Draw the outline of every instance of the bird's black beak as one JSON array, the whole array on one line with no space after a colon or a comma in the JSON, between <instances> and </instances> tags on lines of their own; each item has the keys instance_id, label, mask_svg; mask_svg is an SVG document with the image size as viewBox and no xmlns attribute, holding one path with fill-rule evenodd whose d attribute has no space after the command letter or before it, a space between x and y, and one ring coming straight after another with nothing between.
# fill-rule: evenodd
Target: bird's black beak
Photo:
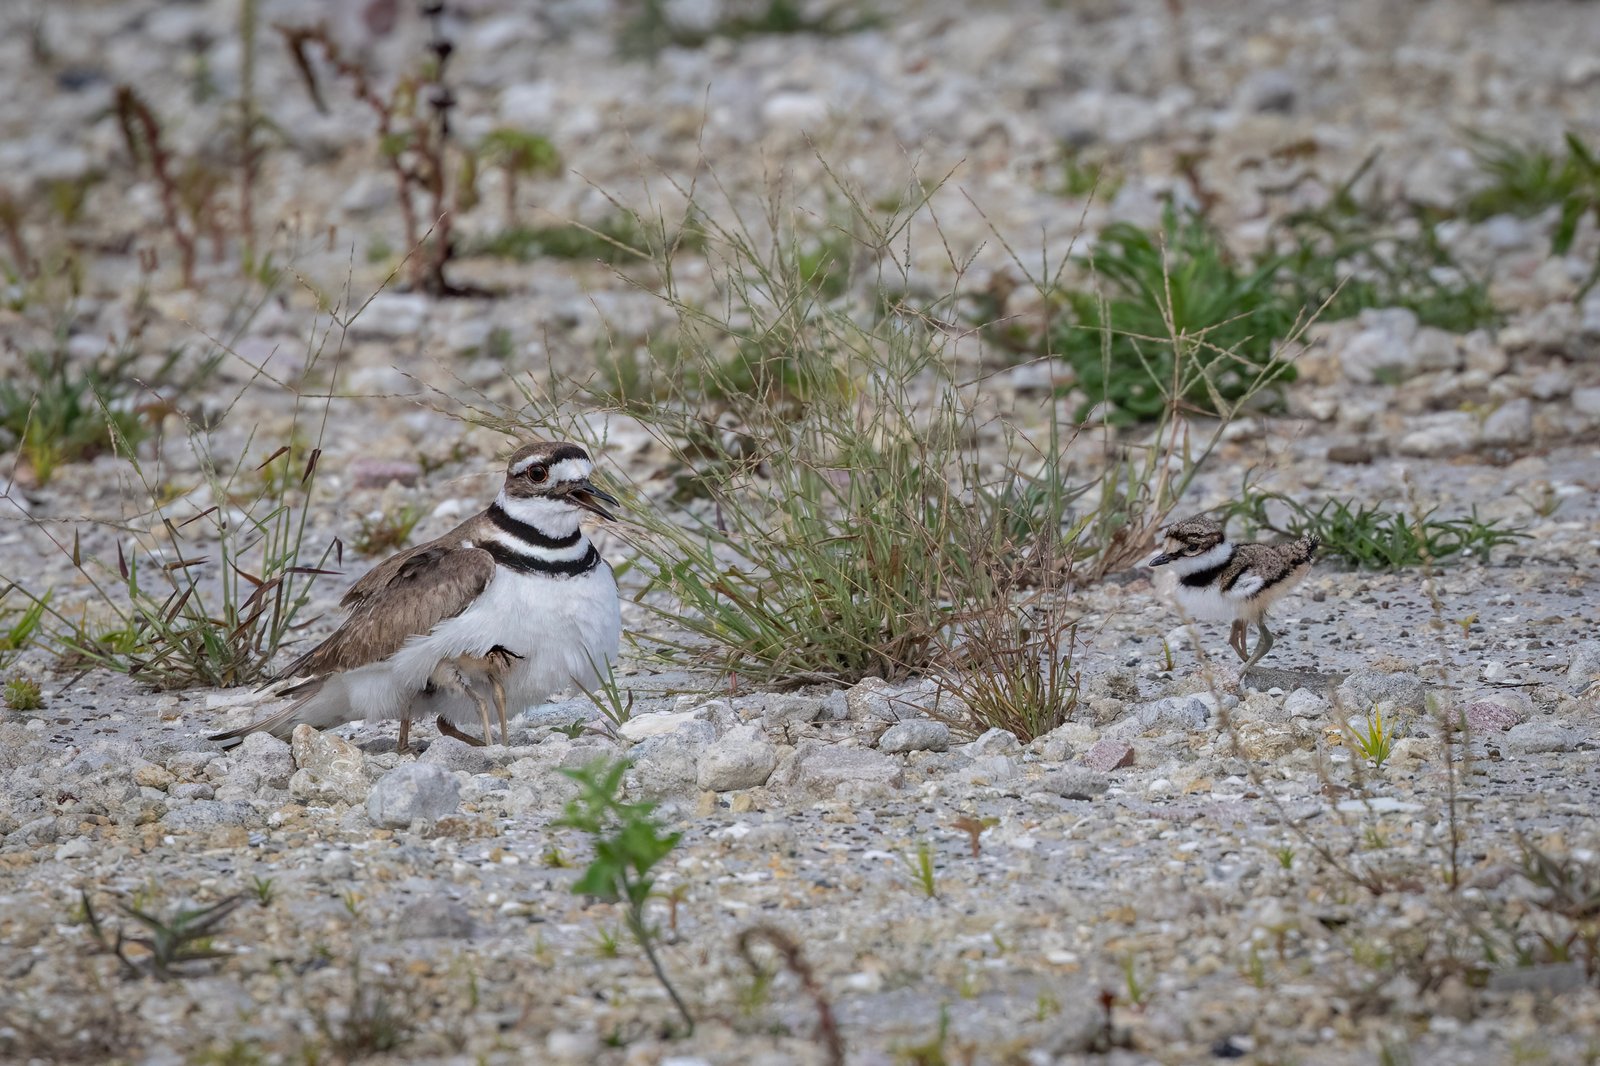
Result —
<instances>
[{"instance_id":1,"label":"bird's black beak","mask_svg":"<svg viewBox=\"0 0 1600 1066\"><path fill-rule=\"evenodd\" d=\"M1168 564L1180 557L1175 554L1163 552L1151 558L1147 565L1153 568Z\"/></svg>"},{"instance_id":2,"label":"bird's black beak","mask_svg":"<svg viewBox=\"0 0 1600 1066\"><path fill-rule=\"evenodd\" d=\"M601 504L620 506L619 501L612 495L600 489L586 479L572 485L565 494L578 506L608 520L615 520L615 515Z\"/></svg>"}]
</instances>

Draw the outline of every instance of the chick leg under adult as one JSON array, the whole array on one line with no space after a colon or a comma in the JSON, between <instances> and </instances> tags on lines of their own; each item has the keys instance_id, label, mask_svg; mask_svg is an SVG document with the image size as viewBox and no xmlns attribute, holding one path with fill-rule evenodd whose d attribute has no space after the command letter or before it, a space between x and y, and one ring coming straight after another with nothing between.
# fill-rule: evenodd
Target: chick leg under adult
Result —
<instances>
[{"instance_id":1,"label":"chick leg under adult","mask_svg":"<svg viewBox=\"0 0 1600 1066\"><path fill-rule=\"evenodd\" d=\"M456 660L439 663L428 681L434 686L468 696L476 706L485 739L480 740L460 731L441 714L436 722L440 732L474 746L484 746L492 741L492 735L488 702Z\"/></svg>"}]
</instances>

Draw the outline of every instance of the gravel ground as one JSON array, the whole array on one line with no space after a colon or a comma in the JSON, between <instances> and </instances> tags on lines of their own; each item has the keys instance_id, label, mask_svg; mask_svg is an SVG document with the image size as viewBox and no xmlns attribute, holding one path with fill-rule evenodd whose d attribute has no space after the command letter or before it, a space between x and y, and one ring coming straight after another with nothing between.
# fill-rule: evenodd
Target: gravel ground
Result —
<instances>
[{"instance_id":1,"label":"gravel ground","mask_svg":"<svg viewBox=\"0 0 1600 1066\"><path fill-rule=\"evenodd\" d=\"M1248 472L1274 490L1501 519L1528 534L1485 560L1381 575L1322 566L1277 609L1278 646L1245 684L1222 661L1223 626L1186 628L1141 571L1083 591L1077 719L1026 745L1002 731L964 737L930 717L930 683L757 693L627 660L635 719L571 738L551 727L597 716L586 700L530 709L503 749L434 738L418 758L395 754L393 730L361 725L220 751L204 736L254 715L264 696L244 688L157 693L106 672L74 673L29 649L11 670L43 681L45 707L0 716L0 1061L183 1063L375 1061L761 1064L827 1062L812 1002L793 973L755 981L735 947L741 930L770 924L796 940L835 1016L851 1062L1582 1063L1600 1055L1593 900L1600 796L1600 291L1577 298L1600 238L1586 222L1567 257L1550 255L1547 216L1446 224L1456 257L1488 275L1501 326L1456 336L1390 311L1313 327L1284 410L1234 424L1184 501L1195 510L1228 499ZM451 22L460 138L471 143L501 124L545 132L564 155L563 174L524 180L528 218L599 220L615 201L674 212L696 179L722 217L782 184L803 216L829 217L822 159L873 199L950 174L911 230L912 281L935 291L969 254L968 285L990 286L1113 220L1156 222L1163 196L1202 202L1242 249L1286 211L1319 204L1376 149L1371 179L1395 202L1445 205L1476 180L1462 128L1551 142L1569 127L1595 138L1600 21L1587 3L1018 3L884 2L852 33L749 36L624 60L616 43L645 4L470 0ZM210 439L218 453L267 453L292 432L298 380L325 332L338 361L309 543L353 538L362 517L409 504L422 510L415 540L436 535L489 498L505 437L457 420L475 394L514 405L513 374L585 371L606 348L641 343L669 314L630 267L463 256L451 278L491 294L440 300L383 286L400 242L392 179L375 155L371 113L331 86L326 115L314 108L270 25L311 19L323 5L260 0L259 104L283 136L265 155L257 221L296 279L267 294L240 279L236 247L182 288L156 185L132 172L108 105L113 85L134 84L162 117L176 152L227 158L223 124L240 85L236 3L11 4L0 15L0 191L29 204L16 235L42 261L66 248L80 265L74 292L58 270L8 283L0 323L6 376L58 332L81 359L132 343L147 367L176 344L197 361L216 337L232 350L192 403L225 417ZM655 799L681 843L662 864L656 904L666 965L701 1022L688 1038L614 908L571 894L589 844L553 823L572 787L558 771L620 752L633 756L628 793ZM126 465L108 457L60 468L46 483L7 456L0 575L77 604L67 526L87 553L113 560L136 493ZM140 934L118 902L165 912L245 894L212 941L221 956L164 982L96 949L83 900L107 927ZM408 6L341 6L332 30L387 81L411 64L426 31ZM1025 431L1044 420L1054 370L1031 365L995 372L983 400ZM1524 873L1520 839L1589 871L1588 902L1559 915ZM1063 143L1112 162L1121 186L1093 204L1058 192ZM637 429L617 421L602 463L649 488L671 476ZM1379 770L1351 750L1344 714L1379 706L1398 739ZM165 484L190 484L196 464L175 416L146 459ZM497 171L459 223L464 246L504 225ZM748 9L730 0L677 0L663 6L685 28ZM98 174L80 214L49 213L50 189ZM316 586L317 634L365 561ZM660 618L627 604L630 630L659 633ZM1441 710L1466 717L1467 740L1445 738ZM328 310L366 305L346 330L330 329Z\"/></svg>"}]
</instances>

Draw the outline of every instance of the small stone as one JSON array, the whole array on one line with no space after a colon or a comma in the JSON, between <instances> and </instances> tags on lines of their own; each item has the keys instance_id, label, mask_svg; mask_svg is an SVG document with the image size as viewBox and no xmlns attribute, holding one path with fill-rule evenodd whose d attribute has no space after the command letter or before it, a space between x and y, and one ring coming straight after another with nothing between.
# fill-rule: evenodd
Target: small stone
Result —
<instances>
[{"instance_id":1,"label":"small stone","mask_svg":"<svg viewBox=\"0 0 1600 1066\"><path fill-rule=\"evenodd\" d=\"M1393 797L1374 797L1369 799L1365 798L1344 800L1336 805L1336 810L1342 813L1360 814L1365 813L1415 813L1425 809L1423 805L1399 800Z\"/></svg>"},{"instance_id":2,"label":"small stone","mask_svg":"<svg viewBox=\"0 0 1600 1066\"><path fill-rule=\"evenodd\" d=\"M1417 427L1401 436L1395 444L1395 450L1398 454L1421 457L1447 457L1466 453L1475 448L1479 441L1480 429L1476 417L1469 412L1446 411L1422 415L1413 420Z\"/></svg>"},{"instance_id":3,"label":"small stone","mask_svg":"<svg viewBox=\"0 0 1600 1066\"><path fill-rule=\"evenodd\" d=\"M405 486L414 486L422 477L422 469L418 463L406 460L371 458L358 458L351 463L348 470L356 488L382 488L393 482Z\"/></svg>"},{"instance_id":4,"label":"small stone","mask_svg":"<svg viewBox=\"0 0 1600 1066\"><path fill-rule=\"evenodd\" d=\"M553 1059L570 1062L587 1064L596 1061L600 1053L600 1043L596 1033L580 1031L554 1030L546 1037L546 1052Z\"/></svg>"},{"instance_id":5,"label":"small stone","mask_svg":"<svg viewBox=\"0 0 1600 1066\"><path fill-rule=\"evenodd\" d=\"M401 910L396 919L395 934L404 939L427 939L434 938L467 939L474 934L474 923L470 913L461 902L444 896L436 895L414 900Z\"/></svg>"},{"instance_id":6,"label":"small stone","mask_svg":"<svg viewBox=\"0 0 1600 1066\"><path fill-rule=\"evenodd\" d=\"M1570 401L1575 411L1593 421L1600 421L1600 386L1586 386L1573 389L1570 397Z\"/></svg>"},{"instance_id":7,"label":"small stone","mask_svg":"<svg viewBox=\"0 0 1600 1066\"><path fill-rule=\"evenodd\" d=\"M1307 689L1297 688L1286 697L1284 703L1284 710L1290 717L1319 718L1325 715L1330 705L1325 698Z\"/></svg>"},{"instance_id":8,"label":"small stone","mask_svg":"<svg viewBox=\"0 0 1600 1066\"><path fill-rule=\"evenodd\" d=\"M1071 799L1088 800L1105 793L1109 787L1109 781L1104 773L1085 764L1084 766L1068 766L1044 775L1039 781L1040 789Z\"/></svg>"},{"instance_id":9,"label":"small stone","mask_svg":"<svg viewBox=\"0 0 1600 1066\"><path fill-rule=\"evenodd\" d=\"M1128 744L1113 740L1101 740L1094 743L1084 755L1082 762L1085 767L1100 774L1104 774L1116 769L1131 767L1135 761L1135 749Z\"/></svg>"},{"instance_id":10,"label":"small stone","mask_svg":"<svg viewBox=\"0 0 1600 1066\"><path fill-rule=\"evenodd\" d=\"M1569 661L1566 676L1568 690L1574 694L1581 694L1600 681L1600 640L1585 640L1574 643L1569 653Z\"/></svg>"},{"instance_id":11,"label":"small stone","mask_svg":"<svg viewBox=\"0 0 1600 1066\"><path fill-rule=\"evenodd\" d=\"M239 746L228 754L237 764L256 772L263 786L279 789L286 789L296 767L290 744L264 731L245 736Z\"/></svg>"},{"instance_id":12,"label":"small stone","mask_svg":"<svg viewBox=\"0 0 1600 1066\"><path fill-rule=\"evenodd\" d=\"M1370 464L1375 458L1374 450L1369 446L1361 443L1341 444L1330 446L1326 453L1329 461L1345 464L1354 465Z\"/></svg>"},{"instance_id":13,"label":"small stone","mask_svg":"<svg viewBox=\"0 0 1600 1066\"><path fill-rule=\"evenodd\" d=\"M471 774L485 773L493 767L494 761L486 748L468 744L454 737L443 736L432 742L426 751L419 757L418 762L438 766L446 770L461 771Z\"/></svg>"},{"instance_id":14,"label":"small stone","mask_svg":"<svg viewBox=\"0 0 1600 1066\"><path fill-rule=\"evenodd\" d=\"M1516 725L1507 732L1504 739L1506 748L1514 752L1529 754L1571 751L1577 747L1578 735L1575 731L1552 722L1536 721Z\"/></svg>"},{"instance_id":15,"label":"small stone","mask_svg":"<svg viewBox=\"0 0 1600 1066\"><path fill-rule=\"evenodd\" d=\"M1346 378L1360 384L1371 384L1375 382L1396 383L1415 375L1420 369L1411 346L1418 329L1418 320L1414 313L1405 309L1368 310L1361 312L1359 319L1362 329L1349 339L1339 356L1341 368Z\"/></svg>"},{"instance_id":16,"label":"small stone","mask_svg":"<svg viewBox=\"0 0 1600 1066\"><path fill-rule=\"evenodd\" d=\"M175 775L161 766L146 763L137 767L134 772L134 781L137 785L161 790L165 790L177 780Z\"/></svg>"},{"instance_id":17,"label":"small stone","mask_svg":"<svg viewBox=\"0 0 1600 1066\"><path fill-rule=\"evenodd\" d=\"M1482 440L1489 445L1507 446L1522 445L1533 439L1533 405L1527 398L1514 398L1497 407L1484 421L1481 432Z\"/></svg>"},{"instance_id":18,"label":"small stone","mask_svg":"<svg viewBox=\"0 0 1600 1066\"><path fill-rule=\"evenodd\" d=\"M1478 702L1469 705L1461 711L1469 729L1475 732L1492 732L1508 730L1521 722L1516 714L1507 708L1497 704Z\"/></svg>"},{"instance_id":19,"label":"small stone","mask_svg":"<svg viewBox=\"0 0 1600 1066\"><path fill-rule=\"evenodd\" d=\"M370 784L362 752L351 743L302 723L296 727L291 736L291 752L297 769L288 783L291 796L298 801L318 803L341 802L354 805L366 799Z\"/></svg>"},{"instance_id":20,"label":"small stone","mask_svg":"<svg viewBox=\"0 0 1600 1066\"><path fill-rule=\"evenodd\" d=\"M715 792L731 791L764 785L777 765L776 749L762 734L759 727L751 725L734 729L703 752L698 760L697 779L700 788Z\"/></svg>"},{"instance_id":21,"label":"small stone","mask_svg":"<svg viewBox=\"0 0 1600 1066\"><path fill-rule=\"evenodd\" d=\"M879 739L877 747L883 753L903 753L917 751L933 751L942 752L948 749L950 738L950 728L943 722L920 719L905 719L891 726Z\"/></svg>"},{"instance_id":22,"label":"small stone","mask_svg":"<svg viewBox=\"0 0 1600 1066\"><path fill-rule=\"evenodd\" d=\"M768 731L785 736L790 728L814 721L823 714L823 702L820 698L791 693L769 695L762 716L763 725Z\"/></svg>"},{"instance_id":23,"label":"small stone","mask_svg":"<svg viewBox=\"0 0 1600 1066\"><path fill-rule=\"evenodd\" d=\"M435 821L456 812L460 801L460 787L455 775L439 766L418 762L403 764L385 774L372 788L367 801L367 814L376 825L392 828L404 828L419 820Z\"/></svg>"},{"instance_id":24,"label":"small stone","mask_svg":"<svg viewBox=\"0 0 1600 1066\"><path fill-rule=\"evenodd\" d=\"M209 801L201 800L168 811L161 820L163 825L173 830L204 831L231 826L246 827L258 825L264 820L250 804L241 802Z\"/></svg>"},{"instance_id":25,"label":"small stone","mask_svg":"<svg viewBox=\"0 0 1600 1066\"><path fill-rule=\"evenodd\" d=\"M1554 996L1579 991L1587 984L1586 970L1582 962L1560 962L1540 964L1497 971L1489 975L1488 990L1501 993L1524 991L1547 996Z\"/></svg>"},{"instance_id":26,"label":"small stone","mask_svg":"<svg viewBox=\"0 0 1600 1066\"><path fill-rule=\"evenodd\" d=\"M372 297L351 324L351 338L373 340L416 340L422 331L434 302L425 295L384 290Z\"/></svg>"},{"instance_id":27,"label":"small stone","mask_svg":"<svg viewBox=\"0 0 1600 1066\"><path fill-rule=\"evenodd\" d=\"M1021 750L1021 744L1017 737L1009 731L995 727L987 730L976 739L960 748L960 752L970 758L976 758L997 754L1011 754Z\"/></svg>"},{"instance_id":28,"label":"small stone","mask_svg":"<svg viewBox=\"0 0 1600 1066\"><path fill-rule=\"evenodd\" d=\"M695 722L679 730L650 737L640 743L628 752L633 764L628 773L628 787L650 800L698 793L698 766L701 755L716 740L714 730L709 723Z\"/></svg>"},{"instance_id":29,"label":"small stone","mask_svg":"<svg viewBox=\"0 0 1600 1066\"><path fill-rule=\"evenodd\" d=\"M775 783L795 785L817 793L830 794L840 785L858 783L882 787L899 788L903 780L903 770L899 761L880 752L868 749L806 741L772 779Z\"/></svg>"},{"instance_id":30,"label":"small stone","mask_svg":"<svg viewBox=\"0 0 1600 1066\"><path fill-rule=\"evenodd\" d=\"M1407 673L1388 673L1372 670L1358 670L1345 679L1337 689L1338 702L1347 712L1364 714L1380 703L1388 703L1401 710L1422 711L1425 707L1425 690L1421 677Z\"/></svg>"},{"instance_id":31,"label":"small stone","mask_svg":"<svg viewBox=\"0 0 1600 1066\"><path fill-rule=\"evenodd\" d=\"M1135 714L1141 726L1147 730L1159 725L1165 725L1173 728L1194 730L1204 728L1211 715L1211 707L1207 701L1198 695L1168 697L1136 707Z\"/></svg>"},{"instance_id":32,"label":"small stone","mask_svg":"<svg viewBox=\"0 0 1600 1066\"><path fill-rule=\"evenodd\" d=\"M75 837L56 847L53 857L58 861L63 861L86 857L93 853L96 849L88 839L81 837Z\"/></svg>"},{"instance_id":33,"label":"small stone","mask_svg":"<svg viewBox=\"0 0 1600 1066\"><path fill-rule=\"evenodd\" d=\"M675 712L661 712L637 715L622 723L617 732L623 739L636 744L652 737L667 735L693 723L704 721L704 717L696 710Z\"/></svg>"}]
</instances>

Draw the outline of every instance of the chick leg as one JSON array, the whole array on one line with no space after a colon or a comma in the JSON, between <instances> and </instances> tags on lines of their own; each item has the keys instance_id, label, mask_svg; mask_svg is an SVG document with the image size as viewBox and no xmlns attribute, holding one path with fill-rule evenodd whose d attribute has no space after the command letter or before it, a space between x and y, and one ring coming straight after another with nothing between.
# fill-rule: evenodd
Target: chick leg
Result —
<instances>
[{"instance_id":1,"label":"chick leg","mask_svg":"<svg viewBox=\"0 0 1600 1066\"><path fill-rule=\"evenodd\" d=\"M1242 661L1248 658L1245 644L1246 630L1246 623L1241 620L1235 620L1230 627L1229 645Z\"/></svg>"},{"instance_id":2,"label":"chick leg","mask_svg":"<svg viewBox=\"0 0 1600 1066\"><path fill-rule=\"evenodd\" d=\"M1273 636L1266 626L1264 619L1257 620L1257 629L1260 637L1254 651L1241 668L1241 673L1250 670L1270 650L1274 642Z\"/></svg>"}]
</instances>

